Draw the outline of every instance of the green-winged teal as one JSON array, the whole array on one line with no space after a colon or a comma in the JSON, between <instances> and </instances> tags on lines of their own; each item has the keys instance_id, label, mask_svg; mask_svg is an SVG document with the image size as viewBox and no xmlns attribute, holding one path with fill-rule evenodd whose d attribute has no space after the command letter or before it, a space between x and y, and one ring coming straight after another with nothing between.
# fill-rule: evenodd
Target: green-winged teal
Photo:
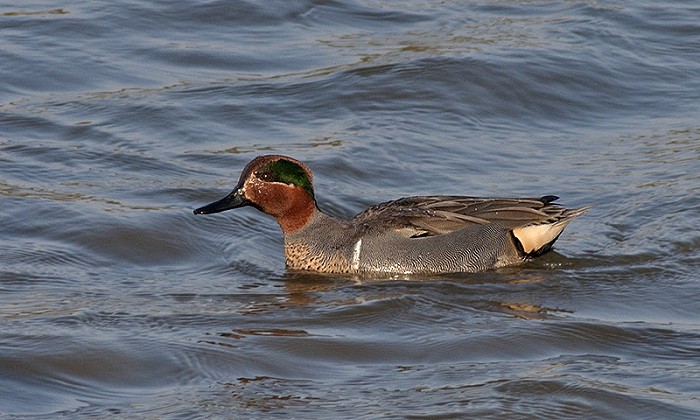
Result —
<instances>
[{"instance_id":1,"label":"green-winged teal","mask_svg":"<svg viewBox=\"0 0 700 420\"><path fill-rule=\"evenodd\" d=\"M559 197L549 195L538 198L481 198L458 196L423 196L403 198L369 207L348 221L339 220L321 212L316 203L312 181L312 171L297 159L279 155L258 156L246 166L235 189L223 199L195 210L194 214L209 214L250 205L275 218L283 231L286 262L287 268L328 273L394 273L398 274L476 272L520 263L547 252L566 226L575 218L586 212L589 208L567 209L552 202Z\"/></svg>"}]
</instances>

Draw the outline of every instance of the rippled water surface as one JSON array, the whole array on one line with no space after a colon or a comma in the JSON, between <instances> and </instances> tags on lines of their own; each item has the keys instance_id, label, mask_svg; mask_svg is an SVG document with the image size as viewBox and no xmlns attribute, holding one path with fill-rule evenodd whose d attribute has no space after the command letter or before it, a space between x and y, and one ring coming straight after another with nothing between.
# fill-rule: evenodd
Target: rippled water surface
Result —
<instances>
[{"instance_id":1,"label":"rippled water surface","mask_svg":"<svg viewBox=\"0 0 700 420\"><path fill-rule=\"evenodd\" d=\"M700 409L700 7L694 1L255 1L0 2L0 416L239 417L319 418L434 417L511 418L699 418ZM279 227L252 208L211 216L193 216L192 209L218 198L232 189L243 166L256 155L281 152L298 158L314 169L319 206L334 216L349 217L371 204L406 195L447 194L510 196L559 195L561 204L594 208L567 228L553 252L525 266L487 273L370 281L285 272Z\"/></svg>"}]
</instances>

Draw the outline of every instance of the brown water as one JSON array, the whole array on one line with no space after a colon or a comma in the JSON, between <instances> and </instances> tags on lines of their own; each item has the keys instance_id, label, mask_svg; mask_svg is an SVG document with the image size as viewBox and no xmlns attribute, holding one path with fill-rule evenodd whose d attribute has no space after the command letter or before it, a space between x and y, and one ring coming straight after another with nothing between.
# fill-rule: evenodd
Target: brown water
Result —
<instances>
[{"instance_id":1,"label":"brown water","mask_svg":"<svg viewBox=\"0 0 700 420\"><path fill-rule=\"evenodd\" d=\"M700 122L700 8L693 2L482 2L290 1L280 2L34 2L0 7L0 417L189 417L372 418L380 417L561 418L700 418ZM369 281L285 272L279 227L253 208L202 218L191 210L227 193L250 158L270 152L297 156L314 170L320 207L334 216L349 217L371 204L406 195L449 194L508 196L560 195L562 204L573 207L592 205L593 210L567 227L553 253L522 267L487 273Z\"/></svg>"}]
</instances>

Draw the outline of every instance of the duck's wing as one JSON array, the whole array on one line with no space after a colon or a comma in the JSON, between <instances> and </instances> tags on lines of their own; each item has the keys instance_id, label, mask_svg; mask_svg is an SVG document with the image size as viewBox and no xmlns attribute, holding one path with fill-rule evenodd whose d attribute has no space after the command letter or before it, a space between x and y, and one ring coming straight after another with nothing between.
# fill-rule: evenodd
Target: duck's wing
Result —
<instances>
[{"instance_id":1,"label":"duck's wing","mask_svg":"<svg viewBox=\"0 0 700 420\"><path fill-rule=\"evenodd\" d=\"M365 227L366 231L382 232L390 230L398 232L408 237L421 237L438 235L460 230L472 225L481 225L491 223L498 223L508 229L514 229L541 225L560 226L559 232L575 217L585 212L588 208L578 209L567 209L553 202L559 198L555 196L544 196L540 198L483 198L459 196L420 196L403 198L370 207L353 218L352 222Z\"/></svg>"}]
</instances>

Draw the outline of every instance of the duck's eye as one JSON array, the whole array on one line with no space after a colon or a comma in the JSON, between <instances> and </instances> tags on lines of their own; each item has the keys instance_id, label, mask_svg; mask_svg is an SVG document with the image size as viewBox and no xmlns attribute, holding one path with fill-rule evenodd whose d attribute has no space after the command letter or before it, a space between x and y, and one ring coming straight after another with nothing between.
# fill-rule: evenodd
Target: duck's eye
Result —
<instances>
[{"instance_id":1,"label":"duck's eye","mask_svg":"<svg viewBox=\"0 0 700 420\"><path fill-rule=\"evenodd\" d=\"M268 172L261 172L256 174L258 178L264 181L271 181L273 177L272 173Z\"/></svg>"}]
</instances>

